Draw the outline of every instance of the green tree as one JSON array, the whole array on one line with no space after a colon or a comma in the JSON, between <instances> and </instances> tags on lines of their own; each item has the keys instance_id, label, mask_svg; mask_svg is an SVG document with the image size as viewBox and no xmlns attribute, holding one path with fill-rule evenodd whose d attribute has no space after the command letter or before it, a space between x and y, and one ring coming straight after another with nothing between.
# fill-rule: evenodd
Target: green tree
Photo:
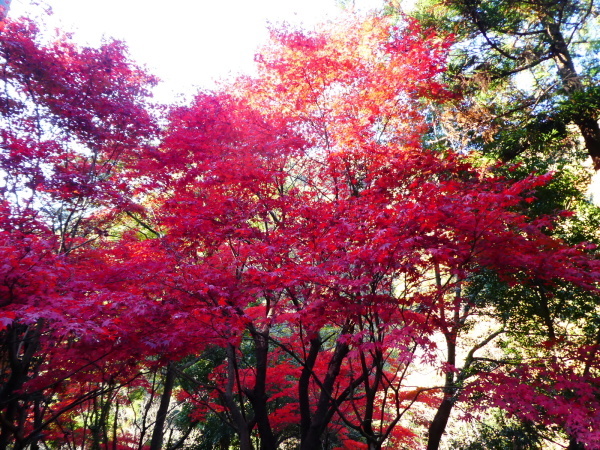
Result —
<instances>
[{"instance_id":1,"label":"green tree","mask_svg":"<svg viewBox=\"0 0 600 450\"><path fill-rule=\"evenodd\" d=\"M452 111L445 110L446 119L443 126L446 137L461 138L461 144L496 154L506 161L526 152L543 152L549 159L559 150L582 139L587 154L592 159L595 170L600 169L600 129L597 121L600 108L600 90L597 86L599 69L596 53L598 46L598 13L595 0L422 0L414 13L419 19L454 34L456 42L448 75L450 80L463 94Z\"/></svg>"}]
</instances>

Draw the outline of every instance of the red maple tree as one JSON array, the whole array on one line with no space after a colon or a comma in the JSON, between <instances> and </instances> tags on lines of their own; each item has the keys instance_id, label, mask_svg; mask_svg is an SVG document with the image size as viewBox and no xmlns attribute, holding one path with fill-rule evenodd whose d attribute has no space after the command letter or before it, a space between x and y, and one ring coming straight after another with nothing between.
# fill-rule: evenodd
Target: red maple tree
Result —
<instances>
[{"instance_id":1,"label":"red maple tree","mask_svg":"<svg viewBox=\"0 0 600 450\"><path fill-rule=\"evenodd\" d=\"M358 18L310 33L286 28L273 30L270 44L257 55L258 76L240 78L215 92L200 92L189 106L172 108L158 145L149 145L156 128L143 100L150 78L126 60L122 45L113 42L97 50L79 49L64 40L47 46L35 38L35 26L26 22L9 23L2 38L6 90L1 168L6 174L1 232L8 262L0 273L3 292L0 442L22 448L43 439L83 446L160 449L169 405L174 397L190 410L190 427L215 419L235 431L234 443L243 449L294 446L302 448L438 448L455 403L479 397L529 420L557 425L576 440L595 446L597 429L583 423L598 409L595 356L598 344L550 339L536 363L482 365L481 352L512 325L499 319L500 303L483 302L471 293L479 278L491 273L505 286L534 286L551 297L559 285L595 294L600 273L591 246L572 247L546 233L558 217L530 217L525 212L549 174L510 182L489 169L470 164L465 154L424 146L429 106L454 96L439 81L450 40L409 20ZM137 435L119 426L116 409L128 408L136 389L157 400L158 410L152 427L144 420ZM423 366L440 374L438 381L415 378ZM547 355L568 348L568 363ZM478 324L484 328L475 342L467 333ZM574 391L586 396L572 401Z\"/></svg>"},{"instance_id":2,"label":"red maple tree","mask_svg":"<svg viewBox=\"0 0 600 450\"><path fill-rule=\"evenodd\" d=\"M0 37L0 56L2 63L0 106L0 169L2 173L0 223L3 263L0 273L0 286L2 311L0 337L0 447L18 449L38 445L46 430L63 414L138 375L139 370L125 370L122 362L136 357L129 349L114 348L119 335L106 325L115 312L107 308L103 288L88 264L98 265L102 260L94 257L99 243L108 233L105 221L93 212L107 208L126 209L128 186L118 179L118 172L139 157L142 148L155 133L156 128L145 98L154 80L129 61L123 44L114 40L97 49L77 47L65 34L53 40L46 37L31 20L8 21Z\"/></svg>"},{"instance_id":3,"label":"red maple tree","mask_svg":"<svg viewBox=\"0 0 600 450\"><path fill-rule=\"evenodd\" d=\"M359 439L370 448L419 445L426 433L428 449L438 447L453 407L466 385L480 389L477 352L505 331L494 329L474 344L461 362L457 356L465 330L487 310L464 293L477 275L490 270L508 284L542 283L549 288L558 280L595 292L599 265L583 248L572 248L545 233L554 218L531 219L524 213L536 187L548 182L548 175L511 182L468 164L460 153L428 149L422 144L427 128L427 102L440 102L453 95L435 80L443 69L448 40L409 21L396 25L383 18L372 18L312 33L284 29L272 32L272 44L257 56L259 76L239 79L220 92L200 94L191 106L174 110L162 146L144 161L139 173L149 174L152 216L164 250L152 260L167 261L162 285L171 287L163 302L176 302L179 317L184 317L185 335L224 349L222 364L187 397L200 408L198 418L212 410L236 430L241 448L252 448L252 430L257 430L262 448L276 448L283 442L300 442L300 448L315 449L330 439L351 448ZM426 432L402 419L418 403L436 410ZM442 384L414 385L409 376L421 363L443 372Z\"/></svg>"}]
</instances>

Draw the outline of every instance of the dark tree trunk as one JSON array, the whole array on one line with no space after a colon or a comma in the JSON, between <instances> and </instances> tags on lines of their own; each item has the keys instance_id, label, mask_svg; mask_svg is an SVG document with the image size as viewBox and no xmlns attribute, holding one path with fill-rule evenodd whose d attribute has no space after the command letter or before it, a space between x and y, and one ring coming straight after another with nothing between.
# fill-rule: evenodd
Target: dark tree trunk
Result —
<instances>
[{"instance_id":1,"label":"dark tree trunk","mask_svg":"<svg viewBox=\"0 0 600 450\"><path fill-rule=\"evenodd\" d=\"M444 393L444 397L430 425L428 432L428 437L427 450L437 450L439 447L455 402L455 397L457 389L455 375L453 371L448 371L445 376ZM448 353L447 360L447 364L453 368L456 364L456 336L454 332L450 332L445 335Z\"/></svg>"},{"instance_id":2,"label":"dark tree trunk","mask_svg":"<svg viewBox=\"0 0 600 450\"><path fill-rule=\"evenodd\" d=\"M559 76L564 90L569 97L573 97L577 93L582 92L584 88L576 69L566 41L560 29L560 24L553 22L551 18L541 19L545 27L547 36L550 42L553 59L557 66ZM588 154L591 158L596 171L600 170L600 127L595 116L586 109L582 109L572 119L579 129L584 141Z\"/></svg>"},{"instance_id":3,"label":"dark tree trunk","mask_svg":"<svg viewBox=\"0 0 600 450\"><path fill-rule=\"evenodd\" d=\"M596 119L592 117L587 117L577 117L573 120L578 127L583 137L588 154L592 159L594 170L599 171L600 169L600 128Z\"/></svg>"},{"instance_id":4,"label":"dark tree trunk","mask_svg":"<svg viewBox=\"0 0 600 450\"><path fill-rule=\"evenodd\" d=\"M303 441L308 433L312 422L311 417L309 390L310 380L317 357L321 348L322 342L319 336L315 336L310 342L309 352L302 370L299 381L299 402L301 421L300 419L301 435L301 441Z\"/></svg>"},{"instance_id":5,"label":"dark tree trunk","mask_svg":"<svg viewBox=\"0 0 600 450\"><path fill-rule=\"evenodd\" d=\"M383 378L384 366L384 359L381 350L376 350L373 354L373 360L371 364L368 364L363 351L360 356L362 371L364 378L363 387L364 385L365 406L361 428L361 434L366 437L369 450L380 450L382 447L382 436L375 432L373 425L375 417L375 406L377 402L377 395ZM369 375L374 372L371 383Z\"/></svg>"},{"instance_id":6,"label":"dark tree trunk","mask_svg":"<svg viewBox=\"0 0 600 450\"><path fill-rule=\"evenodd\" d=\"M277 441L270 425L269 416L267 405L268 396L266 390L266 380L268 364L268 353L269 349L268 340L268 331L260 332L254 329L250 329L254 341L256 362L256 375L254 388L250 391L246 392L254 411L254 418L257 424L261 442L261 450L277 450Z\"/></svg>"},{"instance_id":7,"label":"dark tree trunk","mask_svg":"<svg viewBox=\"0 0 600 450\"><path fill-rule=\"evenodd\" d=\"M25 410L29 403L29 395L20 393L24 383L28 380L34 361L34 357L38 349L41 330L44 324L40 319L36 324L27 325L16 323L10 326L5 336L4 349L10 368L10 374L6 383L0 387L0 410L4 409L4 414L0 413L0 448L8 448L10 443L14 441L14 449L21 448L28 444L22 435L27 418Z\"/></svg>"},{"instance_id":8,"label":"dark tree trunk","mask_svg":"<svg viewBox=\"0 0 600 450\"><path fill-rule=\"evenodd\" d=\"M442 437L444 433L454 404L452 396L446 396L443 400L439 407L429 428L428 433L428 437L427 450L438 450Z\"/></svg>"},{"instance_id":9,"label":"dark tree trunk","mask_svg":"<svg viewBox=\"0 0 600 450\"><path fill-rule=\"evenodd\" d=\"M575 438L571 438L569 442L569 446L568 446L567 450L585 450L585 445L581 443L578 442Z\"/></svg>"},{"instance_id":10,"label":"dark tree trunk","mask_svg":"<svg viewBox=\"0 0 600 450\"><path fill-rule=\"evenodd\" d=\"M157 412L156 422L155 422L150 445L150 450L161 450L163 443L164 427L169 408L170 400L175 381L175 371L172 365L168 364L166 368L163 390L160 401L159 408Z\"/></svg>"},{"instance_id":11,"label":"dark tree trunk","mask_svg":"<svg viewBox=\"0 0 600 450\"><path fill-rule=\"evenodd\" d=\"M237 363L234 345L227 345L228 375L227 385L224 395L224 401L232 417L233 425L238 435L240 442L240 450L252 450L253 448L247 422L244 416L242 409L243 405L238 406L235 401L234 396L234 387L237 377Z\"/></svg>"},{"instance_id":12,"label":"dark tree trunk","mask_svg":"<svg viewBox=\"0 0 600 450\"><path fill-rule=\"evenodd\" d=\"M312 450L321 448L321 437L325 430L335 410L335 400L332 398L333 394L333 389L341 368L342 363L349 352L349 345L338 342L329 363L328 370L322 385L318 403L315 413L311 416L311 422L306 433L303 437L301 443L301 450Z\"/></svg>"}]
</instances>

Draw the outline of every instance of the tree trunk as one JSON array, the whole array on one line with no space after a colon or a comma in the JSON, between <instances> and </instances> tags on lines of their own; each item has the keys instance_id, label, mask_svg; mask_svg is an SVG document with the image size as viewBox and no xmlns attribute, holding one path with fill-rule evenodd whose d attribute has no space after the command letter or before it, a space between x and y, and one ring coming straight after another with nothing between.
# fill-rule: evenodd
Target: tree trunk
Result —
<instances>
[{"instance_id":1,"label":"tree trunk","mask_svg":"<svg viewBox=\"0 0 600 450\"><path fill-rule=\"evenodd\" d=\"M334 403L333 394L333 388L339 374L343 360L349 352L349 345L338 342L329 363L328 370L321 388L319 399L315 413L311 416L311 423L301 442L301 450L312 450L321 448L321 437L325 430L333 414Z\"/></svg>"},{"instance_id":2,"label":"tree trunk","mask_svg":"<svg viewBox=\"0 0 600 450\"><path fill-rule=\"evenodd\" d=\"M162 448L164 431L164 427L169 408L170 400L175 380L175 372L172 364L167 364L163 389L152 435L150 446L150 450L159 450Z\"/></svg>"},{"instance_id":3,"label":"tree trunk","mask_svg":"<svg viewBox=\"0 0 600 450\"><path fill-rule=\"evenodd\" d=\"M577 72L567 44L561 31L558 23L553 22L551 18L543 18L542 22L546 30L547 36L550 42L553 59L557 66L560 80L567 95L571 98L578 92L583 92L584 88L580 78ZM600 170L600 127L595 116L586 110L583 110L575 115L572 119L579 129L584 141L587 151L593 162L594 168L596 171Z\"/></svg>"},{"instance_id":4,"label":"tree trunk","mask_svg":"<svg viewBox=\"0 0 600 450\"><path fill-rule=\"evenodd\" d=\"M440 443L448 422L455 400L456 389L454 372L450 371L445 373L444 397L430 425L428 432L428 437L427 450L438 450ZM454 368L456 364L456 337L454 332L449 332L445 334L448 354L447 359L447 364Z\"/></svg>"},{"instance_id":5,"label":"tree trunk","mask_svg":"<svg viewBox=\"0 0 600 450\"><path fill-rule=\"evenodd\" d=\"M261 441L261 450L277 450L277 442L270 425L267 404L268 396L266 390L266 380L268 365L268 353L269 349L268 340L268 331L259 332L252 327L250 331L254 340L256 363L256 375L254 388L246 393L253 407L255 420L256 420Z\"/></svg>"},{"instance_id":6,"label":"tree trunk","mask_svg":"<svg viewBox=\"0 0 600 450\"><path fill-rule=\"evenodd\" d=\"M321 348L322 342L318 335L310 340L310 345L309 352L303 367L299 380L299 400L300 414L301 442L305 439L312 422L311 417L309 388L311 375L318 355Z\"/></svg>"},{"instance_id":7,"label":"tree trunk","mask_svg":"<svg viewBox=\"0 0 600 450\"><path fill-rule=\"evenodd\" d=\"M27 421L26 415L23 410L28 407L29 399L20 392L30 373L35 355L39 346L39 341L44 323L42 319L35 324L27 325L14 323L8 328L3 346L10 366L10 374L6 383L0 387L0 409L4 409L4 414L0 414L0 448L8 448L11 441L16 440L14 444L15 449L22 447L21 442L27 442L18 438L22 433Z\"/></svg>"},{"instance_id":8,"label":"tree trunk","mask_svg":"<svg viewBox=\"0 0 600 450\"><path fill-rule=\"evenodd\" d=\"M226 390L224 394L224 400L233 420L233 425L238 435L240 442L240 450L253 450L253 448L247 422L242 411L241 406L237 405L234 399L234 387L237 376L237 367L235 349L233 345L229 344L227 347L228 375Z\"/></svg>"},{"instance_id":9,"label":"tree trunk","mask_svg":"<svg viewBox=\"0 0 600 450\"><path fill-rule=\"evenodd\" d=\"M428 432L428 437L427 450L437 450L441 442L441 439L444 433L454 404L452 396L445 396L436 413L433 420L430 425Z\"/></svg>"},{"instance_id":10,"label":"tree trunk","mask_svg":"<svg viewBox=\"0 0 600 450\"><path fill-rule=\"evenodd\" d=\"M363 418L361 422L361 434L366 437L369 450L380 450L382 447L382 436L375 432L373 427L375 412L375 406L377 403L377 398L384 371L384 358L382 352L377 348L372 354L373 360L370 365L368 364L363 351L360 352L360 356L362 372L364 376L364 380L363 384L364 388L365 404ZM372 382L371 383L370 376L373 372Z\"/></svg>"},{"instance_id":11,"label":"tree trunk","mask_svg":"<svg viewBox=\"0 0 600 450\"><path fill-rule=\"evenodd\" d=\"M567 450L585 450L585 445L581 443L578 442L575 438L571 438L569 442L569 446L568 446Z\"/></svg>"}]
</instances>

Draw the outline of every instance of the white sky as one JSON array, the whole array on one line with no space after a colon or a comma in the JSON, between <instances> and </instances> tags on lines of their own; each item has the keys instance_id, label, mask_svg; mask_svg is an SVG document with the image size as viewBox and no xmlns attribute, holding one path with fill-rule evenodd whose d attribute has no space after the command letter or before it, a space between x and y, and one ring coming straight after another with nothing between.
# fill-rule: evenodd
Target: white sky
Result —
<instances>
[{"instance_id":1,"label":"white sky","mask_svg":"<svg viewBox=\"0 0 600 450\"><path fill-rule=\"evenodd\" d=\"M266 42L268 21L275 23L283 21L310 26L331 19L344 12L335 0L87 0L44 0L54 11L54 20L59 21L61 28L75 32L75 38L79 42L97 45L104 35L124 40L128 44L132 59L148 67L149 71L164 80L156 94L159 101L169 101L178 93L190 93L195 91L194 86L213 88L214 81L231 73L251 70L254 54L259 45ZM28 0L13 0L9 16L14 18L25 13L31 7ZM382 6L384 0L355 0L355 6L363 10Z\"/></svg>"}]
</instances>

